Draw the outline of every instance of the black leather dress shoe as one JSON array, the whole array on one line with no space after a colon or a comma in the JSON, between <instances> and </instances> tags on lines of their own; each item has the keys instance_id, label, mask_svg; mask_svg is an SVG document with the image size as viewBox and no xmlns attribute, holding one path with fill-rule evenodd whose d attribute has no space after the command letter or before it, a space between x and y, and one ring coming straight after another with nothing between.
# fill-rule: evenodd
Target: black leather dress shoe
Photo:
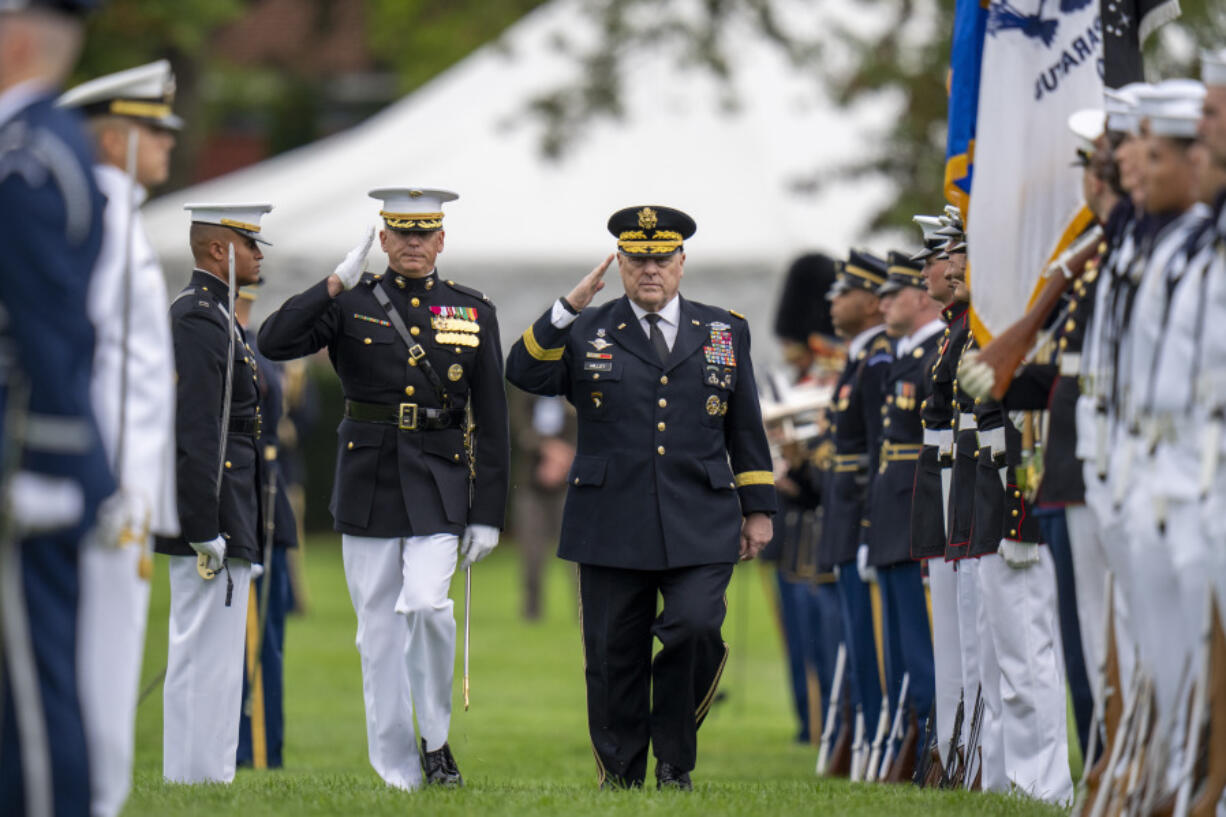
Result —
<instances>
[{"instance_id":1,"label":"black leather dress shoe","mask_svg":"<svg viewBox=\"0 0 1226 817\"><path fill-rule=\"evenodd\" d=\"M659 761L656 768L657 789L675 789L689 792L693 787L689 773L667 762Z\"/></svg>"},{"instance_id":2,"label":"black leather dress shoe","mask_svg":"<svg viewBox=\"0 0 1226 817\"><path fill-rule=\"evenodd\" d=\"M451 753L447 743L435 751L426 751L426 742L422 738L423 768L426 785L439 785L449 787L458 787L463 785L463 780L455 760Z\"/></svg>"}]
</instances>

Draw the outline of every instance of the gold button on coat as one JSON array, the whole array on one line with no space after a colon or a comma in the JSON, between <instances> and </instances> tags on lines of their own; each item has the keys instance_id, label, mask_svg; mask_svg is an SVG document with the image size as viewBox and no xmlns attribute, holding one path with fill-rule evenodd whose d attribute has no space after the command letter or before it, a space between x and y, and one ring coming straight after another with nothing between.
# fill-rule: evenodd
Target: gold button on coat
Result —
<instances>
[{"instance_id":1,"label":"gold button on coat","mask_svg":"<svg viewBox=\"0 0 1226 817\"><path fill-rule=\"evenodd\" d=\"M416 297L413 297L410 302L412 307L420 307L420 299Z\"/></svg>"},{"instance_id":2,"label":"gold button on coat","mask_svg":"<svg viewBox=\"0 0 1226 817\"><path fill-rule=\"evenodd\" d=\"M658 401L658 406L662 408L667 407L668 404L666 398L660 398Z\"/></svg>"},{"instance_id":3,"label":"gold button on coat","mask_svg":"<svg viewBox=\"0 0 1226 817\"><path fill-rule=\"evenodd\" d=\"M368 345L372 343L372 342L371 338L368 337L364 338L363 342Z\"/></svg>"},{"instance_id":4,"label":"gold button on coat","mask_svg":"<svg viewBox=\"0 0 1226 817\"><path fill-rule=\"evenodd\" d=\"M663 385L667 385L669 381L669 379L666 375L662 375L659 382Z\"/></svg>"},{"instance_id":5,"label":"gold button on coat","mask_svg":"<svg viewBox=\"0 0 1226 817\"><path fill-rule=\"evenodd\" d=\"M410 329L410 334L415 337L420 334L420 328L417 326L412 326Z\"/></svg>"},{"instance_id":6,"label":"gold button on coat","mask_svg":"<svg viewBox=\"0 0 1226 817\"><path fill-rule=\"evenodd\" d=\"M666 424L663 422L659 422L657 426L658 431L662 432L666 430Z\"/></svg>"},{"instance_id":7,"label":"gold button on coat","mask_svg":"<svg viewBox=\"0 0 1226 817\"><path fill-rule=\"evenodd\" d=\"M348 441L347 448L348 450L352 450L354 448L354 444L351 440L349 443Z\"/></svg>"},{"instance_id":8,"label":"gold button on coat","mask_svg":"<svg viewBox=\"0 0 1226 817\"><path fill-rule=\"evenodd\" d=\"M665 450L664 446L659 446L657 449L657 453L661 456L665 454Z\"/></svg>"},{"instance_id":9,"label":"gold button on coat","mask_svg":"<svg viewBox=\"0 0 1226 817\"><path fill-rule=\"evenodd\" d=\"M411 385L405 387L404 391L407 396L413 396L415 392L415 387Z\"/></svg>"}]
</instances>

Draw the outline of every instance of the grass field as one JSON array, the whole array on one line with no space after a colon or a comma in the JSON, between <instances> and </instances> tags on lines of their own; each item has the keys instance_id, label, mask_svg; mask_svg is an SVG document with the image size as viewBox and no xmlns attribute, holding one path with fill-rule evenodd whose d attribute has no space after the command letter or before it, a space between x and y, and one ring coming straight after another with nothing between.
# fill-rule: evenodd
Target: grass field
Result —
<instances>
[{"instance_id":1,"label":"grass field","mask_svg":"<svg viewBox=\"0 0 1226 817\"><path fill-rule=\"evenodd\" d=\"M385 787L367 763L359 660L353 644L355 621L344 582L338 537L316 537L308 543L306 565L310 594L309 614L291 619L287 628L285 769L277 771L240 770L234 785L170 786L161 781L161 695L151 694L138 711L135 783L124 815L432 815L671 815L760 814L778 817L815 814L1056 815L1064 811L1019 797L916 790L909 786L870 786L814 778L815 749L796 745L780 647L759 564L738 567L729 593L730 611L723 633L732 650L721 688L727 693L701 729L694 792L599 792L596 787L595 766L586 733L582 667L572 566L556 560L550 567L545 618L533 625L521 621L517 560L513 546L503 546L474 570L471 710L462 711L458 648L451 744L467 783L463 790L404 793ZM165 662L168 594L165 559L158 558L143 677L151 678ZM458 620L462 610L463 584L458 580L452 586Z\"/></svg>"}]
</instances>

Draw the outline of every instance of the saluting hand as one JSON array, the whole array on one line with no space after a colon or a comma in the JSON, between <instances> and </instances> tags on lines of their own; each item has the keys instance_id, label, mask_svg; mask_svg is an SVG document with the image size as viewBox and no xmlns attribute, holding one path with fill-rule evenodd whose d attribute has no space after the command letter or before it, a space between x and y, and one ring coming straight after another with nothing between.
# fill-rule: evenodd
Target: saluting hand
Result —
<instances>
[{"instance_id":1,"label":"saluting hand","mask_svg":"<svg viewBox=\"0 0 1226 817\"><path fill-rule=\"evenodd\" d=\"M375 235L375 228L372 224L364 235L362 240L347 254L327 280L329 295L334 297L342 291L350 289L357 284L361 278L366 258L372 246Z\"/></svg>"},{"instance_id":2,"label":"saluting hand","mask_svg":"<svg viewBox=\"0 0 1226 817\"><path fill-rule=\"evenodd\" d=\"M748 560L755 558L769 543L773 536L773 523L770 515L758 512L746 516L743 523L740 542L740 560Z\"/></svg>"},{"instance_id":3,"label":"saluting hand","mask_svg":"<svg viewBox=\"0 0 1226 817\"><path fill-rule=\"evenodd\" d=\"M584 277L566 297L566 301L576 310L580 311L590 304L597 292L604 288L603 276L614 258L614 254L610 254L607 258Z\"/></svg>"}]
</instances>

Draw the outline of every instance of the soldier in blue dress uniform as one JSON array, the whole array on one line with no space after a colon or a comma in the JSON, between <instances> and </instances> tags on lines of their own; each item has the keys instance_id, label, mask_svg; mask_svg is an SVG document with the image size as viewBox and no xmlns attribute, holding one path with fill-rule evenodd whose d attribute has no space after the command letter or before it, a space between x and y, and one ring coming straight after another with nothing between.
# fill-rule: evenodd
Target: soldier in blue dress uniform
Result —
<instances>
[{"instance_id":1,"label":"soldier in blue dress uniform","mask_svg":"<svg viewBox=\"0 0 1226 817\"><path fill-rule=\"evenodd\" d=\"M77 692L76 657L79 544L99 516L99 504L115 490L90 404L90 382L95 336L87 311L87 290L102 238L102 197L92 177L92 155L77 117L54 107L58 87L76 59L84 29L80 19L96 2L0 2L0 213L0 239L5 249L0 265L0 410L5 422L0 442L0 484L6 511L0 519L0 643L4 657L0 688L0 814L86 815L89 811L89 766Z\"/></svg>"},{"instance_id":2,"label":"soldier in blue dress uniform","mask_svg":"<svg viewBox=\"0 0 1226 817\"><path fill-rule=\"evenodd\" d=\"M941 304L927 294L922 265L902 253L890 252L887 282L878 289L889 334L897 339L895 353L884 383L883 427L878 472L872 484L868 564L875 568L881 595L883 648L888 698L893 706L898 706L904 672L909 675L907 699L901 702L903 712L908 714L906 742L919 742L918 718L927 716L934 697L933 654L921 566L911 555L910 520L918 457L923 444L919 396L927 373L924 366L943 339L945 325L940 316ZM910 779L912 768L895 770L895 779Z\"/></svg>"},{"instance_id":3,"label":"soldier in blue dress uniform","mask_svg":"<svg viewBox=\"0 0 1226 817\"><path fill-rule=\"evenodd\" d=\"M668 207L640 206L619 210L607 224L618 241L619 268L627 296L587 309L614 257L608 257L525 331L509 353L506 371L510 382L533 394L564 394L579 411L578 447L570 475L559 557L579 563L582 636L585 654L589 728L602 786L640 786L645 778L649 740L657 760L656 775L659 786L691 789L690 773L696 762L697 729L709 710L728 653L719 631L725 615L724 593L737 560L754 557L769 541L777 499L750 355L749 326L739 313L686 300L678 292L685 259L682 243L697 229L689 215ZM663 645L652 659L653 635Z\"/></svg>"},{"instance_id":4,"label":"soldier in blue dress uniform","mask_svg":"<svg viewBox=\"0 0 1226 817\"><path fill-rule=\"evenodd\" d=\"M243 700L251 702L250 711L242 711L236 764L258 768L281 768L283 764L284 724L284 650L286 618L292 603L291 584L287 551L298 546L297 525L288 494L280 456L279 432L282 415L284 373L281 365L268 360L253 345L250 350L258 365L262 428L259 444L264 467L260 489L265 505L272 496L271 520L266 512L260 532L263 571L253 579L247 621ZM247 331L250 308L256 297L255 289L248 287L238 293L236 316L240 325ZM267 539L269 521L272 525L271 553ZM259 632L261 614L265 616L263 637ZM258 648L259 654L253 663L252 658Z\"/></svg>"},{"instance_id":5,"label":"soldier in blue dress uniform","mask_svg":"<svg viewBox=\"0 0 1226 817\"><path fill-rule=\"evenodd\" d=\"M875 729L880 715L882 697L867 571L870 485L877 470L882 424L883 387L893 355L893 343L886 333L875 290L887 281L887 262L864 251L852 250L847 261L841 265L837 281L829 296L834 328L848 343L848 360L835 388L832 428L836 448L835 461L823 493L825 511L819 555L821 569L837 569L852 705L863 717L867 730Z\"/></svg>"}]
</instances>

